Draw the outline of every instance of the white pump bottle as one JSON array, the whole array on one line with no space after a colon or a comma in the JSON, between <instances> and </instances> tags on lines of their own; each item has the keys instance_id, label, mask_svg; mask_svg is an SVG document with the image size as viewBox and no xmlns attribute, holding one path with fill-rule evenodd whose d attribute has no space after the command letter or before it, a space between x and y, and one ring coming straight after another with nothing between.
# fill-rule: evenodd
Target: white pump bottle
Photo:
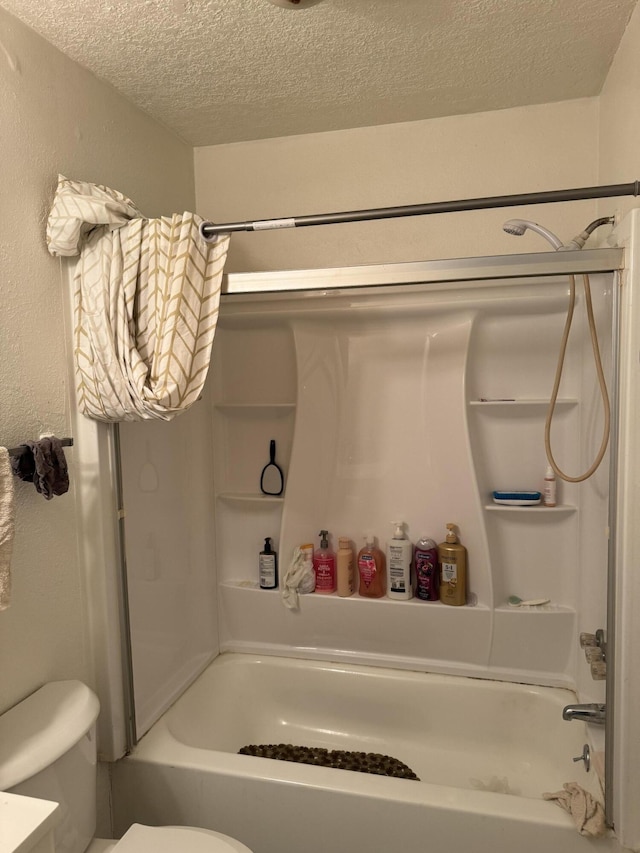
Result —
<instances>
[{"instance_id":1,"label":"white pump bottle","mask_svg":"<svg viewBox=\"0 0 640 853\"><path fill-rule=\"evenodd\" d=\"M393 538L388 542L387 549L388 583L388 597L395 599L407 600L413 598L413 591L411 575L412 544L404 535L404 522L393 522L394 532Z\"/></svg>"}]
</instances>

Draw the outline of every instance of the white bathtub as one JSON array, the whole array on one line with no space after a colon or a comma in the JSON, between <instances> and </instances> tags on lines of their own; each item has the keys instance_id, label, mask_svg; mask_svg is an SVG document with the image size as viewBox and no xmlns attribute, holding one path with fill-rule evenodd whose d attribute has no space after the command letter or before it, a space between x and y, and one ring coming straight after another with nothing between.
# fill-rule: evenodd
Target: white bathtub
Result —
<instances>
[{"instance_id":1,"label":"white bathtub","mask_svg":"<svg viewBox=\"0 0 640 853\"><path fill-rule=\"evenodd\" d=\"M257 853L493 853L516 850L520 853L577 853L591 849L594 843L580 836L568 816L558 806L541 798L542 792L560 790L564 781L576 781L599 796L598 782L593 770L588 774L571 758L580 754L587 735L584 723L562 721L561 708L576 698L566 690L377 668L225 653L212 664L142 740L131 755L115 765L113 778L116 831L121 834L132 822L200 825L237 837ZM419 782L236 754L242 745L280 743L382 753L403 761L419 776ZM620 850L613 838L596 842L600 851Z\"/></svg>"}]
</instances>

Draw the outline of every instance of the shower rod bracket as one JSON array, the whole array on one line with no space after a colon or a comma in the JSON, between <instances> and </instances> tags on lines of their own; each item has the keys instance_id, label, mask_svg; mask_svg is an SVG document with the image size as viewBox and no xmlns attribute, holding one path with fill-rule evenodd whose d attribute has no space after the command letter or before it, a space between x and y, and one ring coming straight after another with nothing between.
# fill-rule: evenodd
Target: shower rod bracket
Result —
<instances>
[{"instance_id":1,"label":"shower rod bracket","mask_svg":"<svg viewBox=\"0 0 640 853\"><path fill-rule=\"evenodd\" d=\"M611 197L640 195L640 180L629 183L528 193L399 206L274 219L218 224L210 222L201 222L199 229L201 237L208 242L213 242L221 235L244 231L261 231L383 219L487 209Z\"/></svg>"}]
</instances>

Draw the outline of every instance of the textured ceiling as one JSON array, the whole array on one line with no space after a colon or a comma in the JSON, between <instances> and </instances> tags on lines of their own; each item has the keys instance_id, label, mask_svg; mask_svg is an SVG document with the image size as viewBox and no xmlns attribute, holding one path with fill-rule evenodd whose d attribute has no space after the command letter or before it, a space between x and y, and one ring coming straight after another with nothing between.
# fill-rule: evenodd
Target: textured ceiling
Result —
<instances>
[{"instance_id":1,"label":"textured ceiling","mask_svg":"<svg viewBox=\"0 0 640 853\"><path fill-rule=\"evenodd\" d=\"M195 146L421 119L598 95L636 0L326 0L307 9L284 9L261 0L79 0L0 0L0 4L68 55L120 90L125 96Z\"/></svg>"}]
</instances>

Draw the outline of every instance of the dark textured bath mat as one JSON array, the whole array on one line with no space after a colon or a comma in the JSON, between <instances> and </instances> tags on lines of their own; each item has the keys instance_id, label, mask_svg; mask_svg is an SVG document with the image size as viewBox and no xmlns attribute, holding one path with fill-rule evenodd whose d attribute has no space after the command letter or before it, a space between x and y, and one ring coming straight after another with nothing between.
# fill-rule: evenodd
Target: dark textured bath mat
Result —
<instances>
[{"instance_id":1,"label":"dark textured bath mat","mask_svg":"<svg viewBox=\"0 0 640 853\"><path fill-rule=\"evenodd\" d=\"M256 745L252 744L241 748L238 753L252 756L269 758L294 762L401 778L420 781L415 773L406 765L397 759L381 754L339 750L329 750L322 748L306 747L283 744Z\"/></svg>"}]
</instances>

